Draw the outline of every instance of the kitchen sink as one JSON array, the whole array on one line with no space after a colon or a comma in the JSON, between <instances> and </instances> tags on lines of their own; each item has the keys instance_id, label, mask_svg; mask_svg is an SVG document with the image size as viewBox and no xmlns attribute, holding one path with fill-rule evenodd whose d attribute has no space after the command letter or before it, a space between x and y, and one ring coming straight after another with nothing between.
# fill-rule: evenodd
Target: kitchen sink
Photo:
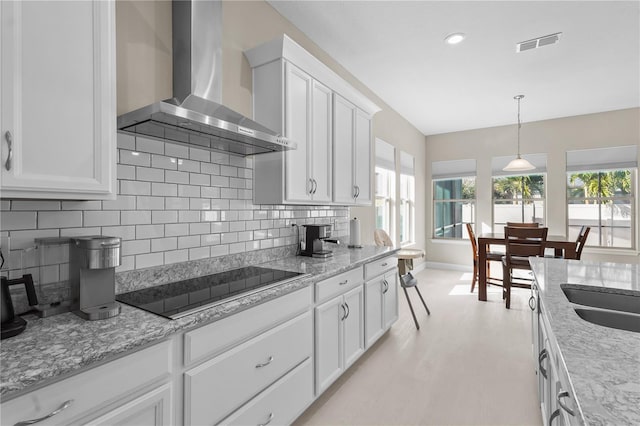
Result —
<instances>
[{"instance_id":1,"label":"kitchen sink","mask_svg":"<svg viewBox=\"0 0 640 426\"><path fill-rule=\"evenodd\" d=\"M576 304L599 308L638 314L640 314L640 295L636 295L619 292L611 292L611 289L603 289L598 287L582 286L567 283L559 285L569 301Z\"/></svg>"},{"instance_id":2,"label":"kitchen sink","mask_svg":"<svg viewBox=\"0 0 640 426\"><path fill-rule=\"evenodd\" d=\"M640 333L640 315L627 314L622 312L598 310L591 309L575 308L576 313L584 320L602 326L639 333Z\"/></svg>"}]
</instances>

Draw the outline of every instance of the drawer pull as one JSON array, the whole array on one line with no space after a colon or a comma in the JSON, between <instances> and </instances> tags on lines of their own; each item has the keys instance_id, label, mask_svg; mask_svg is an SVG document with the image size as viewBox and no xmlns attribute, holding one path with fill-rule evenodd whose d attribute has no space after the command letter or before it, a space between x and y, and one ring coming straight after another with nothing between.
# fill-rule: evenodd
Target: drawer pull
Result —
<instances>
[{"instance_id":1,"label":"drawer pull","mask_svg":"<svg viewBox=\"0 0 640 426\"><path fill-rule=\"evenodd\" d=\"M259 424L256 426L266 426L273 420L274 416L273 412L270 412L268 420L264 423Z\"/></svg>"},{"instance_id":2,"label":"drawer pull","mask_svg":"<svg viewBox=\"0 0 640 426\"><path fill-rule=\"evenodd\" d=\"M574 416L574 411L567 406L562 402L563 398L569 397L569 392L567 391L562 391L557 394L557 401L561 408L565 410L566 412L572 416Z\"/></svg>"},{"instance_id":3,"label":"drawer pull","mask_svg":"<svg viewBox=\"0 0 640 426\"><path fill-rule=\"evenodd\" d=\"M348 279L340 282L339 281L339 285L346 285L348 283Z\"/></svg>"},{"instance_id":4,"label":"drawer pull","mask_svg":"<svg viewBox=\"0 0 640 426\"><path fill-rule=\"evenodd\" d=\"M66 409L72 404L74 400L68 400L63 403L60 407L48 414L42 417L35 419L18 422L13 426L26 426L34 424L43 421L56 415Z\"/></svg>"},{"instance_id":5,"label":"drawer pull","mask_svg":"<svg viewBox=\"0 0 640 426\"><path fill-rule=\"evenodd\" d=\"M389 289L389 285L386 279L384 280L383 281L384 287L383 294L387 294L386 293Z\"/></svg>"},{"instance_id":6,"label":"drawer pull","mask_svg":"<svg viewBox=\"0 0 640 426\"><path fill-rule=\"evenodd\" d=\"M540 372L545 379L547 379L548 378L547 373L543 366L542 365L543 360L548 357L548 353L546 349L542 349L542 350L539 355L539 368Z\"/></svg>"},{"instance_id":7,"label":"drawer pull","mask_svg":"<svg viewBox=\"0 0 640 426\"><path fill-rule=\"evenodd\" d=\"M10 131L6 131L5 134L5 139L7 143L8 147L8 153L5 165L6 170L8 171L11 169L12 165L13 150L12 147L12 135Z\"/></svg>"},{"instance_id":8,"label":"drawer pull","mask_svg":"<svg viewBox=\"0 0 640 426\"><path fill-rule=\"evenodd\" d=\"M340 305L343 310L343 316L339 319L342 321L344 321L346 319L347 315L347 307L346 309L345 304L342 304Z\"/></svg>"},{"instance_id":9,"label":"drawer pull","mask_svg":"<svg viewBox=\"0 0 640 426\"><path fill-rule=\"evenodd\" d=\"M345 302L346 310L346 314L344 318L344 319L348 318L348 317L350 313L350 309L348 304L346 303Z\"/></svg>"},{"instance_id":10,"label":"drawer pull","mask_svg":"<svg viewBox=\"0 0 640 426\"><path fill-rule=\"evenodd\" d=\"M273 356L269 356L268 360L264 363L260 363L255 366L255 368L262 368L269 365L274 359L274 357Z\"/></svg>"},{"instance_id":11,"label":"drawer pull","mask_svg":"<svg viewBox=\"0 0 640 426\"><path fill-rule=\"evenodd\" d=\"M386 262L381 265L383 267L384 267L388 266L388 262L387 264Z\"/></svg>"},{"instance_id":12,"label":"drawer pull","mask_svg":"<svg viewBox=\"0 0 640 426\"><path fill-rule=\"evenodd\" d=\"M535 311L536 302L534 296L532 295L529 299L529 306L532 311Z\"/></svg>"},{"instance_id":13,"label":"drawer pull","mask_svg":"<svg viewBox=\"0 0 640 426\"><path fill-rule=\"evenodd\" d=\"M551 415L549 419L548 425L551 426L555 418L557 418L560 414L560 409L556 409Z\"/></svg>"}]
</instances>

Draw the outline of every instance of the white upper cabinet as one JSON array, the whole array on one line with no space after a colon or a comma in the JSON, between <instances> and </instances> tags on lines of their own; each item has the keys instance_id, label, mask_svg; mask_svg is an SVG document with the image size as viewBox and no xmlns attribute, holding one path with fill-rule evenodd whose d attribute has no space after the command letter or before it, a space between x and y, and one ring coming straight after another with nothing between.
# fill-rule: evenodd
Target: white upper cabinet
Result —
<instances>
[{"instance_id":1,"label":"white upper cabinet","mask_svg":"<svg viewBox=\"0 0 640 426\"><path fill-rule=\"evenodd\" d=\"M380 109L336 74L285 35L244 53L253 69L253 91L254 119L298 143L298 149L282 153L262 154L254 158L254 202L258 204L371 204L371 116ZM348 141L343 144L335 141L336 136ZM336 95L345 103L335 103ZM357 169L355 155L367 157L357 159ZM333 109L337 107L342 108L338 113ZM343 179L338 186L336 179Z\"/></svg>"},{"instance_id":2,"label":"white upper cabinet","mask_svg":"<svg viewBox=\"0 0 640 426\"><path fill-rule=\"evenodd\" d=\"M116 138L115 69L115 2L99 1L65 2L55 1L4 1L0 3L1 41L0 128L1 132L0 155L2 172L1 198L103 199L115 197Z\"/></svg>"}]
</instances>

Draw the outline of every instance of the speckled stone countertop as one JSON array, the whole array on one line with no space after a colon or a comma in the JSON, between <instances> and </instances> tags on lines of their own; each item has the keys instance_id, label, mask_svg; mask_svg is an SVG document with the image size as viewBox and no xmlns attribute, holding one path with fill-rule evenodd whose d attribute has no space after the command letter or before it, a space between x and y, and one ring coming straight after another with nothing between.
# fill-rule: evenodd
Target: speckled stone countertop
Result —
<instances>
[{"instance_id":1,"label":"speckled stone countertop","mask_svg":"<svg viewBox=\"0 0 640 426\"><path fill-rule=\"evenodd\" d=\"M575 305L568 301L560 286L565 283L598 287L600 291L640 295L640 265L630 264L602 263L544 258L531 259L532 267L539 287L543 311L548 320L560 354L560 362L566 367L579 411L576 415L582 423L590 425L640 425L640 334L597 325L581 319L574 310Z\"/></svg>"},{"instance_id":2,"label":"speckled stone countertop","mask_svg":"<svg viewBox=\"0 0 640 426\"><path fill-rule=\"evenodd\" d=\"M0 348L0 396L3 402L23 394L31 390L71 375L86 367L170 337L174 334L205 323L215 321L253 306L308 286L317 281L382 257L395 254L395 248L367 246L361 249L336 249L333 257L326 259L291 257L265 263L261 265L306 273L302 278L269 288L263 291L214 306L210 308L176 320L171 320L122 304L122 314L112 319L96 321L86 321L71 313L41 319L33 315L24 316L28 322L27 329L22 334L2 341Z\"/></svg>"}]
</instances>

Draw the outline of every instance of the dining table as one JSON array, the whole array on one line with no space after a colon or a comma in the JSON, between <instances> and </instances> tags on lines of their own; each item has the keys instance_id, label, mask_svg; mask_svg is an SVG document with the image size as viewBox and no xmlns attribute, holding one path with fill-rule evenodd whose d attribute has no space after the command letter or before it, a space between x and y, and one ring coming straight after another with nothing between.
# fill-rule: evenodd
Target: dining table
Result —
<instances>
[{"instance_id":1,"label":"dining table","mask_svg":"<svg viewBox=\"0 0 640 426\"><path fill-rule=\"evenodd\" d=\"M478 238L478 295L478 300L483 301L487 301L487 253L491 245L505 246L505 239L503 233L483 233ZM577 241L569 239L565 236L561 235L549 235L546 240L545 247L554 249L554 255L557 257L562 257L566 259L575 259L576 255Z\"/></svg>"}]
</instances>

